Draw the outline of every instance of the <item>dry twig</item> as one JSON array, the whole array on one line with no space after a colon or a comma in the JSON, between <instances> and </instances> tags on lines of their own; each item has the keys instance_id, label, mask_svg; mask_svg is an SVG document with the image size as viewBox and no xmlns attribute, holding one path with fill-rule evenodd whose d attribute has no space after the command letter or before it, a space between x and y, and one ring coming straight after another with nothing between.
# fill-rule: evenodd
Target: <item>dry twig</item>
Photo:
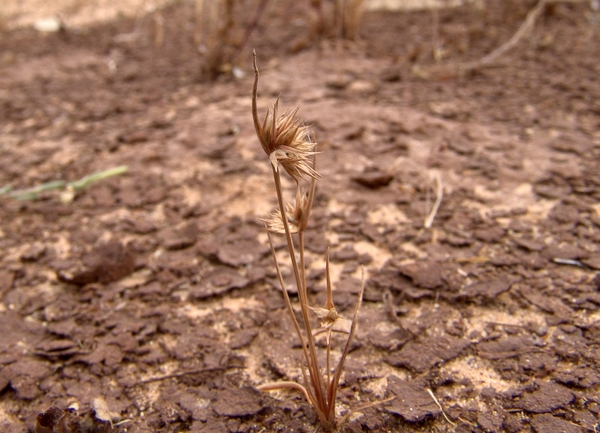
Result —
<instances>
[{"instance_id":1,"label":"dry twig","mask_svg":"<svg viewBox=\"0 0 600 433\"><path fill-rule=\"evenodd\" d=\"M500 57L518 44L519 41L533 29L536 21L544 10L547 5L558 3L578 3L588 0L539 0L535 7L529 11L523 23L515 33L508 41L480 59L469 62L441 65L437 65L431 68L415 67L414 71L417 75L421 75L427 77L443 70L447 73L449 69L453 70L458 74L463 74L491 65Z\"/></svg>"},{"instance_id":2,"label":"dry twig","mask_svg":"<svg viewBox=\"0 0 600 433\"><path fill-rule=\"evenodd\" d=\"M401 164L406 165L406 164L411 165L420 173L426 184L428 197L427 204L427 216L424 222L424 228L431 228L440 206L443 198L443 185L441 175L436 171L427 168L411 160L404 157L398 157L387 171L391 174L394 173ZM430 190L434 190L436 194L436 198L432 207L430 209L429 192ZM433 188L432 184L435 184L435 189Z\"/></svg>"},{"instance_id":3,"label":"dry twig","mask_svg":"<svg viewBox=\"0 0 600 433\"><path fill-rule=\"evenodd\" d=\"M427 391L430 395L436 404L438 406L447 422L451 424L452 426L456 426L456 424L449 419L444 410L438 399L436 397L433 392L430 388L426 388Z\"/></svg>"}]
</instances>

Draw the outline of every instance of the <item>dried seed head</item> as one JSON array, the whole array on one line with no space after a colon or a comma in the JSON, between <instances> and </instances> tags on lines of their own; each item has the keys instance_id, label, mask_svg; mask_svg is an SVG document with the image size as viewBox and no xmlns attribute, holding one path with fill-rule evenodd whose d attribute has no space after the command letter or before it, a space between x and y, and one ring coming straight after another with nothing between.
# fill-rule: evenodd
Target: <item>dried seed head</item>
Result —
<instances>
[{"instance_id":1,"label":"dried seed head","mask_svg":"<svg viewBox=\"0 0 600 433\"><path fill-rule=\"evenodd\" d=\"M327 295L325 304L323 308L317 308L309 307L317 316L321 322L321 329L330 329L341 320L345 320L338 313L335 307L333 299L330 268L329 253L328 249L326 256L326 279Z\"/></svg>"},{"instance_id":2,"label":"dried seed head","mask_svg":"<svg viewBox=\"0 0 600 433\"><path fill-rule=\"evenodd\" d=\"M334 307L329 309L325 308L313 307L309 307L317 316L321 323L321 328L328 329L334 326L338 320L342 319L343 320Z\"/></svg>"},{"instance_id":3,"label":"dried seed head","mask_svg":"<svg viewBox=\"0 0 600 433\"><path fill-rule=\"evenodd\" d=\"M254 52L254 60L255 78L253 90L252 107L253 120L257 136L264 151L269 157L274 169L278 170L280 164L297 183L301 179L307 180L310 178L317 179L321 176L314 170L314 159L316 143L311 140L310 133L307 126L295 118L299 106L290 112L286 111L278 118L279 97L271 110L268 110L263 122L259 123L257 107L258 71L256 64L256 56Z\"/></svg>"},{"instance_id":4,"label":"dried seed head","mask_svg":"<svg viewBox=\"0 0 600 433\"><path fill-rule=\"evenodd\" d=\"M271 233L285 234L285 229L282 218L280 210L276 208L267 218L263 219L268 231L273 232ZM293 207L290 203L286 203L286 215L288 218L288 226L291 233L298 233L299 230L297 222L289 216L293 213Z\"/></svg>"},{"instance_id":5,"label":"dried seed head","mask_svg":"<svg viewBox=\"0 0 600 433\"><path fill-rule=\"evenodd\" d=\"M295 204L286 203L286 208L285 212L287 219L289 228L291 233L297 233L304 230L308 222L309 209L310 203L307 195L302 193L298 189L296 196ZM273 233L285 234L285 230L280 210L278 209L273 211L269 217L263 220L266 225L268 230Z\"/></svg>"}]
</instances>

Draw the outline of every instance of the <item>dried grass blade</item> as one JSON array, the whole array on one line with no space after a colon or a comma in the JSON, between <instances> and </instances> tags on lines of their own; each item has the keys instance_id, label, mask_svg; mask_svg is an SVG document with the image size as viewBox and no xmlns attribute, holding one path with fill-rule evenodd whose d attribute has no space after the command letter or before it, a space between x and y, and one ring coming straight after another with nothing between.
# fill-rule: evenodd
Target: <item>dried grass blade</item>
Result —
<instances>
[{"instance_id":1,"label":"dried grass blade","mask_svg":"<svg viewBox=\"0 0 600 433\"><path fill-rule=\"evenodd\" d=\"M257 387L258 390L263 391L272 391L280 389L287 389L285 388L293 389L299 391L303 394L307 401L311 402L311 398L307 389L303 386L293 381L280 381L282 382L270 383L261 385Z\"/></svg>"},{"instance_id":2,"label":"dried grass blade","mask_svg":"<svg viewBox=\"0 0 600 433\"><path fill-rule=\"evenodd\" d=\"M346 358L349 352L350 347L356 331L358 315L361 306L365 288L364 275L364 270L361 272L363 273L361 286L354 312L350 332L339 362L334 372L334 376L329 384L328 395L328 402L330 402L329 412L328 416L331 417L331 416L335 417L335 401L338 389L338 385Z\"/></svg>"}]
</instances>

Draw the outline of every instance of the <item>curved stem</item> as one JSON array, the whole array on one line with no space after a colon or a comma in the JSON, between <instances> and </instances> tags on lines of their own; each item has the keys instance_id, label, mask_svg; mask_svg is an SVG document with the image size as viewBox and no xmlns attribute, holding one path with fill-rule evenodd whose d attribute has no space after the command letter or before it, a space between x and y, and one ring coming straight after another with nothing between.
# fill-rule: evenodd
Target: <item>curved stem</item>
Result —
<instances>
[{"instance_id":1,"label":"curved stem","mask_svg":"<svg viewBox=\"0 0 600 433\"><path fill-rule=\"evenodd\" d=\"M271 383L258 386L257 389L261 391L270 391L287 388L294 389L302 392L306 399L310 402L311 400L308 393L307 389L303 386L293 381L283 381L281 382Z\"/></svg>"}]
</instances>

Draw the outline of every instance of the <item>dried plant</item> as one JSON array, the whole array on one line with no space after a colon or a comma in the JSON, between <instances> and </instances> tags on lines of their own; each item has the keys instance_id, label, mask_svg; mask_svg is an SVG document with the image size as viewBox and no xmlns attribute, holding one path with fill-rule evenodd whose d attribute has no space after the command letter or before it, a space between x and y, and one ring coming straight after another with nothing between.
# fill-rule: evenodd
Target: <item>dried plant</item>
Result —
<instances>
[{"instance_id":1,"label":"dried plant","mask_svg":"<svg viewBox=\"0 0 600 433\"><path fill-rule=\"evenodd\" d=\"M546 9L546 7L559 3L578 3L588 1L586 0L538 0L537 4L528 13L525 20L519 28L509 40L483 57L474 61L444 64L438 64L432 67L421 67L417 66L413 67L413 73L421 78L428 79L438 76L446 76L463 75L472 71L484 68L494 64L503 55L515 46L528 34L532 31L538 18ZM442 59L442 52L439 43L439 18L434 15L434 57L437 63ZM438 14L435 8L433 14Z\"/></svg>"},{"instance_id":2,"label":"dried plant","mask_svg":"<svg viewBox=\"0 0 600 433\"><path fill-rule=\"evenodd\" d=\"M231 71L233 66L231 62L235 48L236 43L234 32L236 29L236 24L234 16L234 4L233 0L212 0L207 2L203 0L196 0L196 14L197 28L201 29L201 33L195 35L199 48L205 59L202 69L203 75L210 79L214 79L220 74Z\"/></svg>"},{"instance_id":3,"label":"dried plant","mask_svg":"<svg viewBox=\"0 0 600 433\"><path fill-rule=\"evenodd\" d=\"M237 2L233 0L195 0L195 11L196 29L194 38L204 58L202 69L203 76L211 80L222 74L234 73L242 51L253 31L256 28L269 0L259 0L254 14L244 25L240 17L245 15L243 2Z\"/></svg>"},{"instance_id":4,"label":"dried plant","mask_svg":"<svg viewBox=\"0 0 600 433\"><path fill-rule=\"evenodd\" d=\"M325 431L333 431L343 420L337 423L335 403L342 372L356 329L357 317L361 305L364 288L364 283L359 293L345 344L337 364L332 363L331 335L344 323L336 309L333 300L328 255L326 259L326 302L323 308L309 307L306 272L305 247L305 235L315 192L316 184L320 177L316 169L316 143L312 140L308 127L295 118L298 108L278 116L279 97L261 123L258 118L257 99L259 73L254 52L254 66L255 76L252 101L252 112L254 124L259 141L270 161L278 203L278 208L265 221L275 266L286 304L302 347L303 358L302 366L303 384L290 381L279 382L262 385L258 388L264 391L288 388L300 391L317 413L321 428ZM295 282L302 321L297 320L276 256L271 234L281 234L285 235ZM281 180L281 166L295 182L296 192L294 204L284 202ZM315 334L326 333L326 366L320 366L315 340ZM313 328L311 312L320 320L320 327Z\"/></svg>"},{"instance_id":5,"label":"dried plant","mask_svg":"<svg viewBox=\"0 0 600 433\"><path fill-rule=\"evenodd\" d=\"M311 33L321 36L332 36L343 39L354 40L357 38L359 25L365 9L365 0L333 0L331 7L325 5L323 0L311 0L312 9L316 12L316 18L313 24L314 28Z\"/></svg>"},{"instance_id":6,"label":"dried plant","mask_svg":"<svg viewBox=\"0 0 600 433\"><path fill-rule=\"evenodd\" d=\"M364 12L364 0L336 0L337 14L339 21L339 31L342 38L351 40L355 40L358 35L358 28Z\"/></svg>"}]
</instances>

